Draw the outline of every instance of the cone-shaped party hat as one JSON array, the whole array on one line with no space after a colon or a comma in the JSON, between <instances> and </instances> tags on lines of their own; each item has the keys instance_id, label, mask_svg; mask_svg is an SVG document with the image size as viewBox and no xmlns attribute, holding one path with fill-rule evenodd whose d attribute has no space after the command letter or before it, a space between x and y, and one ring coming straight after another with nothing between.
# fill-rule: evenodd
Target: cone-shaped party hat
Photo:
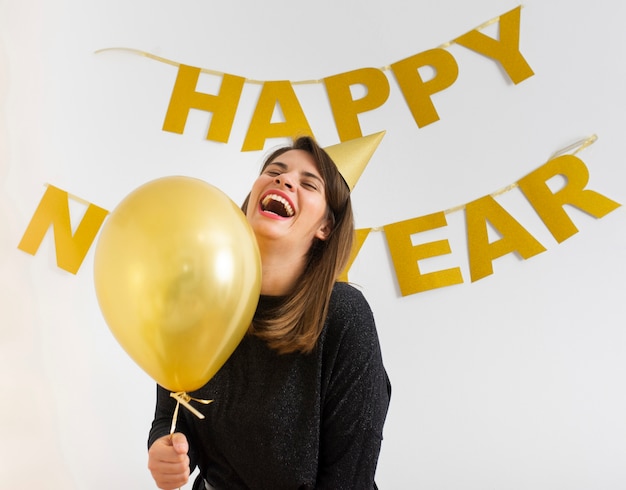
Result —
<instances>
[{"instance_id":1,"label":"cone-shaped party hat","mask_svg":"<svg viewBox=\"0 0 626 490\"><path fill-rule=\"evenodd\" d=\"M385 135L386 131L381 132L366 136L350 140L324 148L336 165L351 191L352 191L372 156Z\"/></svg>"}]
</instances>

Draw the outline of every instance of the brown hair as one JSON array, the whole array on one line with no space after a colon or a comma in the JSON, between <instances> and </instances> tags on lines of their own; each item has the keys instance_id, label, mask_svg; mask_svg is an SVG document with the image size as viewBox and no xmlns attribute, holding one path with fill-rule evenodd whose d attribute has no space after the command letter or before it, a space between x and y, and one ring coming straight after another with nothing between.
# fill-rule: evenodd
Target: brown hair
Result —
<instances>
[{"instance_id":1,"label":"brown hair","mask_svg":"<svg viewBox=\"0 0 626 490\"><path fill-rule=\"evenodd\" d=\"M270 154L266 160L261 171L281 154L294 149L306 151L312 156L325 184L325 196L327 204L327 210L331 231L325 240L315 239L309 250L305 267L294 288L282 301L257 311L252 322L249 332L266 341L269 346L282 354L297 352L307 353L313 350L322 331L328 311L329 300L335 281L346 265L351 251L354 238L354 223L349 188L329 155L311 137L305 136L296 139L291 146L282 147ZM246 211L249 199L249 194L241 208Z\"/></svg>"}]
</instances>

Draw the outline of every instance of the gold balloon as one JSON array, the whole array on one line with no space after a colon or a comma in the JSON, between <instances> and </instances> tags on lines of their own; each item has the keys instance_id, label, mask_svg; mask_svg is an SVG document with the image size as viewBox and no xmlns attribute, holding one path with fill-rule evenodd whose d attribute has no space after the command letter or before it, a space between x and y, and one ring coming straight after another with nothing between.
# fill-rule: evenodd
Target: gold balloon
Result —
<instances>
[{"instance_id":1,"label":"gold balloon","mask_svg":"<svg viewBox=\"0 0 626 490\"><path fill-rule=\"evenodd\" d=\"M111 213L101 231L94 256L94 279L97 299L105 320L116 339L135 362L160 385L173 392L192 391L202 387L220 368L238 345L250 324L259 299L261 272L260 256L254 235L242 211L222 191L199 179L175 176L154 180L134 190Z\"/></svg>"}]
</instances>

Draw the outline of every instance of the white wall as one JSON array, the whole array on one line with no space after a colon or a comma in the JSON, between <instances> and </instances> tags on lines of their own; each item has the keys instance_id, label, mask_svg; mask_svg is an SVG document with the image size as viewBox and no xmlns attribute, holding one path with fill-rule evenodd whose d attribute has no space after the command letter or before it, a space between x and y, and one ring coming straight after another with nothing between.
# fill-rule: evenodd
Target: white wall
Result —
<instances>
[{"instance_id":1,"label":"white wall","mask_svg":"<svg viewBox=\"0 0 626 490\"><path fill-rule=\"evenodd\" d=\"M146 467L145 442L153 410L154 384L125 354L112 337L98 310L92 282L93 247L76 276L56 267L52 234L47 236L35 257L16 248L48 184L110 210L136 186L162 175L185 174L206 179L240 202L253 180L264 152L239 152L259 89L246 87L228 146L206 141L207 115L192 115L182 136L160 130L176 74L175 67L125 52L94 52L109 47L135 48L187 64L263 80L313 80L362 67L380 67L444 43L519 5L510 0L441 0L437 2L391 0L294 2L275 0L261 2L157 1L0 0L0 423L0 479L2 488L90 489L154 488ZM363 289L375 312L387 367L395 387L377 476L381 489L626 489L626 390L625 274L626 216L623 207L598 220L568 207L580 233L558 245L516 190L501 197L502 204L549 250L526 261L510 255L494 260L494 275L470 283L463 212L449 214L449 225L432 236L449 239L453 254L422 265L431 270L460 266L465 283L401 298L383 232L371 233L349 275ZM418 130L391 75L391 97L384 106L360 117L364 134L387 129L386 136L353 194L358 227L376 227L460 205L502 188L542 165L554 152L595 132L599 141L578 154L590 170L589 187L621 203L626 202L623 138L626 127L624 3L608 1L528 0L523 4L520 49L536 75L515 86L492 60L456 45L449 48L460 68L455 85L433 97L441 120ZM299 89L302 105L321 144L339 142L321 84ZM83 204L72 201L72 218L78 222Z\"/></svg>"}]
</instances>

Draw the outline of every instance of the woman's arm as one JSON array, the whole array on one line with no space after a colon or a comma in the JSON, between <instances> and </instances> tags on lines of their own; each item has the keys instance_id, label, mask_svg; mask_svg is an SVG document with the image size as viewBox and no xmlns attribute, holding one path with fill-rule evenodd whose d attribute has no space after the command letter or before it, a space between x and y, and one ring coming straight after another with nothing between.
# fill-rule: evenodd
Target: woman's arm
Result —
<instances>
[{"instance_id":1,"label":"woman's arm","mask_svg":"<svg viewBox=\"0 0 626 490\"><path fill-rule=\"evenodd\" d=\"M374 479L381 446L383 428L390 400L391 387L384 367L374 320L370 307L364 297L356 289L349 287L336 301L332 300L327 336L325 340L326 376L328 382L322 416L320 463L317 488L349 489L356 488L364 489L375 488Z\"/></svg>"}]
</instances>

